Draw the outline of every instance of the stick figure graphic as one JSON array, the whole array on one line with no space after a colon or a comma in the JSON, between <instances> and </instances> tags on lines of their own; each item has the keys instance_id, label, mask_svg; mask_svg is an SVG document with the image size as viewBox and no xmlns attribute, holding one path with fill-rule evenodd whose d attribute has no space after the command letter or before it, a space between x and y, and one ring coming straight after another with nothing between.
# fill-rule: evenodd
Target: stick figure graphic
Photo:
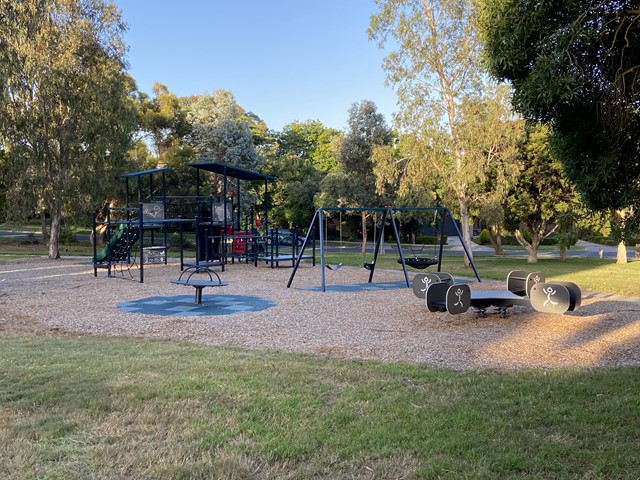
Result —
<instances>
[{"instance_id":1,"label":"stick figure graphic","mask_svg":"<svg viewBox=\"0 0 640 480\"><path fill-rule=\"evenodd\" d=\"M426 277L421 279L424 284L424 288L419 291L423 292L426 292L431 282L431 279Z\"/></svg>"},{"instance_id":2,"label":"stick figure graphic","mask_svg":"<svg viewBox=\"0 0 640 480\"><path fill-rule=\"evenodd\" d=\"M456 306L463 306L463 304L461 300L461 295L462 297L463 293L462 289L459 288L454 292L457 297L458 297L458 301L453 305Z\"/></svg>"},{"instance_id":3,"label":"stick figure graphic","mask_svg":"<svg viewBox=\"0 0 640 480\"><path fill-rule=\"evenodd\" d=\"M552 289L554 288L550 286L546 288L543 288L543 293L547 294L547 299L542 306L546 306L545 307L549 304L556 306L558 303L553 301L550 296L554 296L556 294L556 290Z\"/></svg>"}]
</instances>

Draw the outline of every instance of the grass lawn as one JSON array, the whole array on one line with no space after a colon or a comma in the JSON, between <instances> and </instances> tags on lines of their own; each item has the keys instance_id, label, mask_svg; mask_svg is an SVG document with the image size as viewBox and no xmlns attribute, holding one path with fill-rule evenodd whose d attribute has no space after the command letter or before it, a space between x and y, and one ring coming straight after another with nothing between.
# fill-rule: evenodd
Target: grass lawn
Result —
<instances>
[{"instance_id":1,"label":"grass lawn","mask_svg":"<svg viewBox=\"0 0 640 480\"><path fill-rule=\"evenodd\" d=\"M443 478L604 479L636 479L640 470L640 368L457 372L412 365L340 360L316 356L201 346L179 342L63 335L27 335L4 330L0 305L0 478L15 479L213 479ZM640 288L640 261L618 266L611 260L576 258L567 260L541 259L537 265L529 265L524 257L475 256L482 278L504 279L509 269L542 270L548 278L573 281L586 290L639 296ZM443 270L466 277L474 275L462 265L460 255L446 255ZM327 262L363 265L359 254L328 254ZM399 268L394 255L380 256L377 268ZM24 252L43 255L43 245L24 245Z\"/></svg>"},{"instance_id":2,"label":"grass lawn","mask_svg":"<svg viewBox=\"0 0 640 480\"><path fill-rule=\"evenodd\" d=\"M543 271L547 279L571 281L577 284L584 290L631 296L640 296L640 261L632 261L623 265L616 264L614 260L609 259L573 257L561 262L558 258L540 258L537 264L528 264L525 256L499 256L480 254L473 257L481 279L505 280L509 270L520 269L529 272L536 270ZM27 256L41 256L47 254L46 246L36 240L31 239L21 241L0 238L0 262ZM473 270L465 267L460 254L444 254L442 270L450 273L455 276L474 277ZM330 264L341 263L352 266L363 266L363 257L358 253L339 252L325 254L325 261ZM75 242L61 245L60 251L62 256L93 256L93 247L87 242ZM378 257L377 268L400 269L395 252L390 252ZM169 256L177 257L179 252L178 248L170 248ZM408 268L409 274L411 278L418 271ZM434 266L421 272L434 271ZM186 256L194 256L194 252L186 252ZM368 255L366 261L372 261L372 255ZM426 256L434 254L430 251Z\"/></svg>"},{"instance_id":3,"label":"grass lawn","mask_svg":"<svg viewBox=\"0 0 640 480\"><path fill-rule=\"evenodd\" d=\"M562 261L556 258L540 258L536 264L528 264L525 256L474 255L474 262L482 279L505 280L509 271L518 269L530 272L538 270L543 272L548 280L560 280L574 282L584 290L613 294L640 297L640 260L619 265L613 260L608 259L575 257ZM444 254L442 270L453 275L474 278L474 273L472 269L465 267L461 255ZM330 264L344 263L344 265L361 266L364 258L358 253L327 253L324 260ZM376 268L400 269L395 253L378 256ZM408 268L410 278L418 271ZM435 271L436 267L431 267L421 272ZM368 256L366 261L372 261Z\"/></svg>"},{"instance_id":4,"label":"grass lawn","mask_svg":"<svg viewBox=\"0 0 640 480\"><path fill-rule=\"evenodd\" d=\"M322 357L206 347L177 342L66 336L24 336L0 333L0 444L0 477L13 479L150 478L214 479L405 478L467 478L596 479L637 478L640 467L637 443L640 436L640 370L636 368L508 372L455 372L407 365L338 360Z\"/></svg>"}]
</instances>

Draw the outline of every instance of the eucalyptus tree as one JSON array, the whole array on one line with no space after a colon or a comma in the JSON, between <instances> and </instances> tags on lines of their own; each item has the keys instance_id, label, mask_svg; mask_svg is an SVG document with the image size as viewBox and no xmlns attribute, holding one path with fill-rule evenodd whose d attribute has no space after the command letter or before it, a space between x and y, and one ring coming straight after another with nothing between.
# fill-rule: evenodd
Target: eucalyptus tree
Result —
<instances>
[{"instance_id":1,"label":"eucalyptus tree","mask_svg":"<svg viewBox=\"0 0 640 480\"><path fill-rule=\"evenodd\" d=\"M151 97L144 93L139 94L137 106L140 124L140 136L149 142L155 151L155 162L159 164L168 163L164 157L171 155L171 150L181 147L185 138L192 132L192 125L189 120L187 112L178 96L170 92L166 86L156 82L152 88L153 96Z\"/></svg>"},{"instance_id":2,"label":"eucalyptus tree","mask_svg":"<svg viewBox=\"0 0 640 480\"><path fill-rule=\"evenodd\" d=\"M470 247L470 208L469 189L476 171L468 165L468 156L462 142L459 107L463 99L475 95L485 80L480 67L480 45L475 32L477 15L474 0L376 0L380 12L371 16L368 38L376 40L382 49L391 44L396 47L384 60L383 67L387 74L387 82L396 88L401 112L395 118L400 130L411 132L427 144L412 151L422 150L426 156L408 156L404 166L409 169L427 171L435 175L434 166L438 165L441 172L440 185L455 201L459 215L465 243Z\"/></svg>"},{"instance_id":3,"label":"eucalyptus tree","mask_svg":"<svg viewBox=\"0 0 640 480\"><path fill-rule=\"evenodd\" d=\"M0 137L0 222L5 222L7 217L7 213L6 192L8 184L7 170L6 165L6 155L4 151L1 146L3 142Z\"/></svg>"},{"instance_id":4,"label":"eucalyptus tree","mask_svg":"<svg viewBox=\"0 0 640 480\"><path fill-rule=\"evenodd\" d=\"M252 128L259 126L261 121L255 116L246 112L236 101L232 93L228 90L218 89L209 94L196 95L182 98L192 127L192 131L187 142L194 151L196 157L243 168L254 171L261 171L265 160L263 154L257 149L254 134ZM247 196L239 202L245 206L255 204L262 193L262 189L253 189L248 186L237 193ZM212 195L221 195L223 191L222 182L220 176L213 175L210 180L208 187ZM231 195L236 192L232 188Z\"/></svg>"},{"instance_id":5,"label":"eucalyptus tree","mask_svg":"<svg viewBox=\"0 0 640 480\"><path fill-rule=\"evenodd\" d=\"M321 192L317 198L325 206L333 206L355 208L384 206L387 202L385 196L376 189L376 176L373 169L374 165L373 156L376 148L389 144L393 138L391 130L387 125L383 115L377 111L376 104L369 100L364 100L359 103L355 103L350 107L346 132L337 145L336 155L337 163L337 169L331 172L326 176L321 185ZM361 214L363 240L362 245L363 255L366 251L367 233L366 225L368 213L363 210Z\"/></svg>"},{"instance_id":6,"label":"eucalyptus tree","mask_svg":"<svg viewBox=\"0 0 640 480\"><path fill-rule=\"evenodd\" d=\"M255 117L248 117L242 107L238 105L232 93L226 90L218 89L209 94L195 95L183 99L192 128L190 143L195 150L197 155L210 158L214 161L220 162L252 170L258 170L265 161L258 153L255 147L251 125L257 123Z\"/></svg>"},{"instance_id":7,"label":"eucalyptus tree","mask_svg":"<svg viewBox=\"0 0 640 480\"><path fill-rule=\"evenodd\" d=\"M501 85L494 89L485 89L484 95L464 99L459 108L460 116L460 142L465 152L465 165L474 172L469 176L468 197L475 217L486 226L490 241L496 254L503 254L501 236L504 230L504 206L510 191L516 188L522 166L520 159L521 145L525 138L525 121L514 115L510 104L511 98L510 88L506 85Z\"/></svg>"},{"instance_id":8,"label":"eucalyptus tree","mask_svg":"<svg viewBox=\"0 0 640 480\"><path fill-rule=\"evenodd\" d=\"M134 145L129 154L140 169L163 167L168 167L172 168L172 174L167 177L167 192L171 195L195 195L194 176L193 169L185 165L195 159L195 153L193 148L187 141L192 131L192 125L182 99L172 92L163 84L155 83L152 88L152 96L142 93L138 93L136 102L139 126Z\"/></svg>"},{"instance_id":9,"label":"eucalyptus tree","mask_svg":"<svg viewBox=\"0 0 640 480\"><path fill-rule=\"evenodd\" d=\"M136 87L125 71L124 55L126 48L123 38L125 26L115 5L109 0L0 0L0 124L1 140L7 156L6 166L12 181L7 193L11 214L17 216L32 215L42 204L50 218L49 258L59 258L59 236L63 218L91 210L114 184L122 169L135 125L135 110L131 94Z\"/></svg>"}]
</instances>

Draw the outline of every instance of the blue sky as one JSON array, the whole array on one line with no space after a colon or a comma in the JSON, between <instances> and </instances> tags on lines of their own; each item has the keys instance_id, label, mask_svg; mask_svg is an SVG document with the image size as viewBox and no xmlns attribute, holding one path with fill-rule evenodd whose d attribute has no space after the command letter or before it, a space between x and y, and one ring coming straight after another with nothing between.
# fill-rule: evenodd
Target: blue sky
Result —
<instances>
[{"instance_id":1,"label":"blue sky","mask_svg":"<svg viewBox=\"0 0 640 480\"><path fill-rule=\"evenodd\" d=\"M283 126L294 121L319 120L327 127L345 129L350 104L367 99L373 101L391 126L392 114L396 109L395 91L384 85L384 73L381 66L385 53L366 37L370 14L378 12L373 0L329 0L319 1L297 0L182 0L114 0L128 26L125 39L129 46L128 60L131 73L142 91L149 93L154 82L162 83L179 96L207 93L219 88L232 91L239 105L263 119L271 129L281 130Z\"/></svg>"}]
</instances>

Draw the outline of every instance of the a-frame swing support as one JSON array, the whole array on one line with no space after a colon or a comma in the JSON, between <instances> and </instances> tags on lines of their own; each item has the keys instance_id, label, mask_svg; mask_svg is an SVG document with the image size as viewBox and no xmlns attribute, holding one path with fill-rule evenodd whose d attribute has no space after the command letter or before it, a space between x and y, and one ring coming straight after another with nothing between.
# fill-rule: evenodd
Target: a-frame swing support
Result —
<instances>
[{"instance_id":1,"label":"a-frame swing support","mask_svg":"<svg viewBox=\"0 0 640 480\"><path fill-rule=\"evenodd\" d=\"M478 281L482 282L472 258L459 229L449 209L445 207L401 208L385 207L370 207L368 208L318 208L310 224L306 237L295 261L293 269L286 287L290 288L305 250L308 244L315 234L316 226L319 234L321 283L322 291L326 292L325 261L325 251L324 212L354 212L359 211L382 212L381 226L376 237L373 261L370 265L370 270L368 283L372 283L376 263L383 237L384 225L388 216L393 229L394 235L400 258L406 285L411 288L409 277L393 210L408 212L431 211L440 211L444 213L440 225L440 241L438 259L438 272L441 271L445 232L447 217L451 218L456 234L460 240L465 254L470 261L471 266Z\"/></svg>"}]
</instances>

